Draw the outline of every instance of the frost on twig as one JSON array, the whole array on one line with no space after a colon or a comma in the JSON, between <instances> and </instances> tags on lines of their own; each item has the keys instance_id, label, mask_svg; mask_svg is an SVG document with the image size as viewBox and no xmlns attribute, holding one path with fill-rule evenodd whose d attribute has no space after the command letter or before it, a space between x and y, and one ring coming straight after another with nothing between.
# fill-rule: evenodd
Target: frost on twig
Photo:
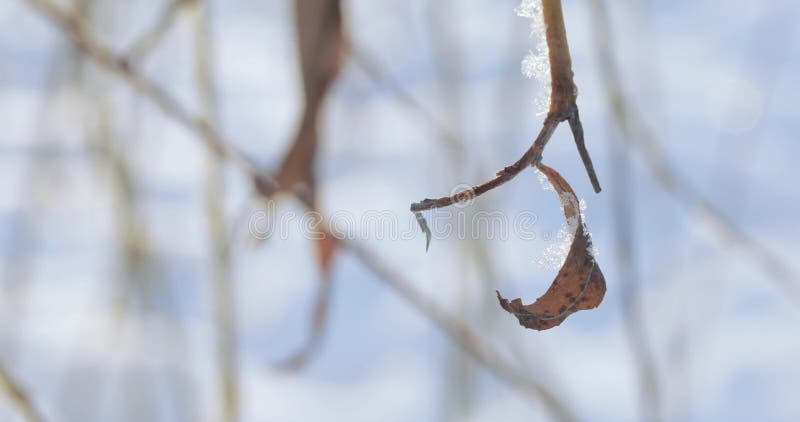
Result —
<instances>
[{"instance_id":1,"label":"frost on twig","mask_svg":"<svg viewBox=\"0 0 800 422\"><path fill-rule=\"evenodd\" d=\"M551 77L548 46L546 41L544 17L542 11L542 5L540 0L524 0L515 10L518 16L531 19L530 28L530 37L538 42L533 50L523 59L521 68L522 72L526 77L535 79L540 83L542 90L534 101L539 115L547 113L550 105L551 89Z\"/></svg>"}]
</instances>

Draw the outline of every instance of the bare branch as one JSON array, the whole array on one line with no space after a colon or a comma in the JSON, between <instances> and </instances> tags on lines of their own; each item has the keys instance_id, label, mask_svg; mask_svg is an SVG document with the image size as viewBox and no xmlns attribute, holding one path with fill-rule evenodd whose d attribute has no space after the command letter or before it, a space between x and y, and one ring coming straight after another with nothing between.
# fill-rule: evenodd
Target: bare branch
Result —
<instances>
[{"instance_id":1,"label":"bare branch","mask_svg":"<svg viewBox=\"0 0 800 422\"><path fill-rule=\"evenodd\" d=\"M601 187L593 166L592 161L585 144L584 137L584 132L577 108L576 108L573 116L571 116L568 120L576 145L595 192L598 193L601 191Z\"/></svg>"},{"instance_id":2,"label":"bare branch","mask_svg":"<svg viewBox=\"0 0 800 422\"><path fill-rule=\"evenodd\" d=\"M541 161L544 148L558 125L565 118L555 118L550 114L546 119L540 132L532 145L519 160L511 165L506 167L498 172L495 178L481 184L455 194L455 195L443 197L436 199L425 199L417 203L411 204L410 211L415 212L446 207L461 202L468 201L508 182L529 166L538 164Z\"/></svg>"},{"instance_id":3,"label":"bare branch","mask_svg":"<svg viewBox=\"0 0 800 422\"><path fill-rule=\"evenodd\" d=\"M453 129L444 124L438 116L427 108L399 83L397 79L387 72L375 56L362 47L354 45L350 45L350 60L356 65L376 84L387 83L391 86L391 92L396 99L413 109L432 126L436 128L451 148L457 143L458 138Z\"/></svg>"}]
</instances>

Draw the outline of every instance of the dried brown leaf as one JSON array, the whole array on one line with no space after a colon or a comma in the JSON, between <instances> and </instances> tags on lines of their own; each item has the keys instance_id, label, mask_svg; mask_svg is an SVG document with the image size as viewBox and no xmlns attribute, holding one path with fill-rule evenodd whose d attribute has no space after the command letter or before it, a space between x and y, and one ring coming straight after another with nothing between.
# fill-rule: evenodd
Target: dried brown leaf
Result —
<instances>
[{"instance_id":1,"label":"dried brown leaf","mask_svg":"<svg viewBox=\"0 0 800 422\"><path fill-rule=\"evenodd\" d=\"M318 126L319 115L325 98L333 82L340 72L346 48L343 26L340 0L295 0L298 47L303 84L305 105L302 117L295 137L275 177L276 183L257 176L254 184L259 193L268 199L281 191L293 190L308 209L313 211L317 209L317 178L314 170L319 141ZM325 238L318 243L318 263L322 273L329 272L331 260L338 245L328 233Z\"/></svg>"},{"instance_id":2,"label":"dried brown leaf","mask_svg":"<svg viewBox=\"0 0 800 422\"><path fill-rule=\"evenodd\" d=\"M330 87L341 69L346 45L343 30L340 0L295 0L298 45L303 82L305 105L304 111L296 137L283 162L276 178L281 187L285 189L294 189L298 183L308 190L313 199L316 183L314 167L319 139L318 132L318 116Z\"/></svg>"},{"instance_id":3,"label":"dried brown leaf","mask_svg":"<svg viewBox=\"0 0 800 422\"><path fill-rule=\"evenodd\" d=\"M296 136L275 177L276 183L256 177L255 188L268 199L280 191L292 190L309 211L316 211L318 206L315 164L319 142L318 119L324 100L341 68L346 47L342 22L341 0L295 0L298 45L305 100L305 106ZM307 364L319 347L325 332L331 295L331 269L333 258L340 245L330 232L323 231L321 238L315 241L317 252L317 264L321 274L319 289L312 316L310 334L304 346L278 366L288 370L299 370Z\"/></svg>"},{"instance_id":4,"label":"dried brown leaf","mask_svg":"<svg viewBox=\"0 0 800 422\"><path fill-rule=\"evenodd\" d=\"M595 259L591 253L591 240L584 227L577 196L571 187L557 171L543 164L536 166L545 174L558 194L567 219L577 219L577 226L567 258L547 292L530 305L524 305L519 298L510 301L504 298L497 292L498 299L502 308L516 316L522 326L538 330L545 330L560 325L568 316L577 311L595 308L602 302L606 290L605 279Z\"/></svg>"}]
</instances>

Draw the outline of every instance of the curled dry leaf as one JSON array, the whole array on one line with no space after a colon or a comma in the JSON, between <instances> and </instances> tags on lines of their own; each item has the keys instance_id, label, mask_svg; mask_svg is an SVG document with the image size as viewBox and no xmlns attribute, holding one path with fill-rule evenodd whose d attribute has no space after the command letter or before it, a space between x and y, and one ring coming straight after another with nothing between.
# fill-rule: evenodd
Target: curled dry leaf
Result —
<instances>
[{"instance_id":1,"label":"curled dry leaf","mask_svg":"<svg viewBox=\"0 0 800 422\"><path fill-rule=\"evenodd\" d=\"M519 298L510 301L504 298L497 292L498 299L502 308L516 316L522 326L538 330L545 330L560 325L568 316L577 311L595 308L602 302L606 289L604 276L591 252L592 247L591 239L586 231L580 212L579 201L573 189L557 171L540 163L538 168L549 180L558 194L568 222L575 222L575 231L570 249L566 259L557 276L545 294L529 305L524 305Z\"/></svg>"}]
</instances>

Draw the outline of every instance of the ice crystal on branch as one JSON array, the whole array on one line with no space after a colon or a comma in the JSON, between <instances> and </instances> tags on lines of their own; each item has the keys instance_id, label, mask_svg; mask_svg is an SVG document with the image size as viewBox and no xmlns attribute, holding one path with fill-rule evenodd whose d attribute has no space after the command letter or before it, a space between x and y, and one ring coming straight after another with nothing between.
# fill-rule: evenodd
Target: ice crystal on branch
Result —
<instances>
[{"instance_id":1,"label":"ice crystal on branch","mask_svg":"<svg viewBox=\"0 0 800 422\"><path fill-rule=\"evenodd\" d=\"M537 41L536 47L523 59L521 68L523 75L529 78L534 78L540 82L542 90L534 101L540 114L546 113L549 108L551 91L551 79L549 59L549 52L545 35L545 25L542 10L541 0L522 0L521 4L515 9L516 14L521 17L531 19L530 30L530 36Z\"/></svg>"}]
</instances>

